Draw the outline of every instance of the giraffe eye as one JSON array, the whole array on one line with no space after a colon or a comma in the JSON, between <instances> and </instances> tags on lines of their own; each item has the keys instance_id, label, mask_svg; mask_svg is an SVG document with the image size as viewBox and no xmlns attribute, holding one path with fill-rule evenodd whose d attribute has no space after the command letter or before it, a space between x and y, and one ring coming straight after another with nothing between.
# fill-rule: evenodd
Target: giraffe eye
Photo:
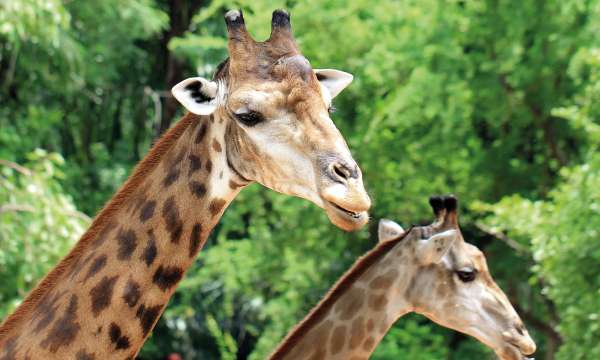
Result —
<instances>
[{"instance_id":1,"label":"giraffe eye","mask_svg":"<svg viewBox=\"0 0 600 360\"><path fill-rule=\"evenodd\" d=\"M243 113L235 114L235 117L243 124L250 127L255 125L265 120L264 116L260 113L255 111L251 111Z\"/></svg>"},{"instance_id":2,"label":"giraffe eye","mask_svg":"<svg viewBox=\"0 0 600 360\"><path fill-rule=\"evenodd\" d=\"M459 279L463 282L471 282L475 280L476 276L477 273L475 269L469 268L463 268L461 269L456 271L456 273Z\"/></svg>"},{"instance_id":3,"label":"giraffe eye","mask_svg":"<svg viewBox=\"0 0 600 360\"><path fill-rule=\"evenodd\" d=\"M337 110L337 108L332 104L331 104L328 109L328 112L331 114L335 113Z\"/></svg>"}]
</instances>

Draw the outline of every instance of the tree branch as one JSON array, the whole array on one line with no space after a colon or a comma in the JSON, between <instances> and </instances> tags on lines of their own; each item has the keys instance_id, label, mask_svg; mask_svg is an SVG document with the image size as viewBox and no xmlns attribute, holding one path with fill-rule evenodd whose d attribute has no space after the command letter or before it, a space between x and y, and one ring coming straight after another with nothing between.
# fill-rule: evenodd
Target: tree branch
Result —
<instances>
[{"instance_id":1,"label":"tree branch","mask_svg":"<svg viewBox=\"0 0 600 360\"><path fill-rule=\"evenodd\" d=\"M480 222L476 222L475 225L479 230L503 242L516 251L521 255L530 254L529 249L513 239L512 239L502 232L493 229Z\"/></svg>"},{"instance_id":2,"label":"tree branch","mask_svg":"<svg viewBox=\"0 0 600 360\"><path fill-rule=\"evenodd\" d=\"M14 204L3 204L5 205L0 205L0 214L8 212L34 212L35 210L34 208L28 205Z\"/></svg>"},{"instance_id":3,"label":"tree branch","mask_svg":"<svg viewBox=\"0 0 600 360\"><path fill-rule=\"evenodd\" d=\"M1 159L0 160L0 165L8 167L26 176L31 176L32 174L31 170L28 169L16 163L7 160Z\"/></svg>"}]
</instances>

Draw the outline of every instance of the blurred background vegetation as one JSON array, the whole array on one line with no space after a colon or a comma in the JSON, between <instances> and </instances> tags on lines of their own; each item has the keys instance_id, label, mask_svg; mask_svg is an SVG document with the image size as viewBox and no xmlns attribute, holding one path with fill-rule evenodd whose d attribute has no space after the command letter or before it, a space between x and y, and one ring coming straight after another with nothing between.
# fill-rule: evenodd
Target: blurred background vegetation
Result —
<instances>
[{"instance_id":1,"label":"blurred background vegetation","mask_svg":"<svg viewBox=\"0 0 600 360\"><path fill-rule=\"evenodd\" d=\"M151 144L182 112L167 90L181 79L198 74L210 77L217 64L226 57L226 35L222 14L229 8L243 8L250 32L259 40L268 37L270 14L275 7L289 8L298 43L314 67L343 69L356 75L354 83L336 100L337 113L333 116L361 166L374 203L372 225L360 232L346 235L329 223L321 210L303 200L281 196L253 184L231 206L177 292L139 358L162 359L175 352L187 359L263 359L292 325L299 321L352 262L375 243L376 219L387 216L405 225L429 222L428 195L453 192L462 199L462 227L467 239L485 251L494 275L524 319L539 346L538 359L600 359L600 37L600 0L534 0L526 1L476 0L356 0L240 1L156 0L0 0L0 318L4 317L76 241L100 207L107 201ZM372 359L490 359L490 352L473 340L442 328L417 315L401 319L383 341Z\"/></svg>"}]
</instances>

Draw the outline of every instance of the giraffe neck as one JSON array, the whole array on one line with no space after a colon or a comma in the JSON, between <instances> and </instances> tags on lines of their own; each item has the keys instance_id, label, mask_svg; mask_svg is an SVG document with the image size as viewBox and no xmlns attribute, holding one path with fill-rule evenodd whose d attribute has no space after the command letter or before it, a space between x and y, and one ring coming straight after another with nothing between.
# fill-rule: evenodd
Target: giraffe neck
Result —
<instances>
[{"instance_id":1,"label":"giraffe neck","mask_svg":"<svg viewBox=\"0 0 600 360\"><path fill-rule=\"evenodd\" d=\"M229 203L241 189L242 180L228 164L224 139L226 122L210 117L187 115L163 137L137 167L128 181L97 217L90 228L67 257L47 276L0 328L0 354L0 358L72 358L77 353L77 359L133 359L149 334L181 279Z\"/></svg>"},{"instance_id":2,"label":"giraffe neck","mask_svg":"<svg viewBox=\"0 0 600 360\"><path fill-rule=\"evenodd\" d=\"M328 359L367 360L394 322L407 313L413 310L405 295L410 289L410 280L415 271L414 254L411 247L406 247L399 239L378 245L375 249L357 261L353 267L343 276L327 295L295 329L291 331L270 357L270 360Z\"/></svg>"}]
</instances>

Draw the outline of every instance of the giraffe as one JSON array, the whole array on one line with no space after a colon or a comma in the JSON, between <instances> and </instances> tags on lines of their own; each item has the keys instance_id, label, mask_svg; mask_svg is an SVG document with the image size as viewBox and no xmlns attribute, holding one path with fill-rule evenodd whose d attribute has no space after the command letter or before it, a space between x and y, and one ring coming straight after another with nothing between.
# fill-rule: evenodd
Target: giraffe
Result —
<instances>
[{"instance_id":1,"label":"giraffe","mask_svg":"<svg viewBox=\"0 0 600 360\"><path fill-rule=\"evenodd\" d=\"M535 352L536 346L519 317L506 296L491 277L483 253L474 246L464 241L457 220L457 200L453 196L429 198L436 217L434 223L428 226L413 227L407 231L391 220L381 220L379 224L379 244L354 264L342 277L321 301L285 338L271 355L269 360L326 359L354 360L367 359L392 325L397 319L410 312L422 314L440 325L471 335L495 351L498 357L504 360L522 360L525 356Z\"/></svg>"},{"instance_id":2,"label":"giraffe","mask_svg":"<svg viewBox=\"0 0 600 360\"><path fill-rule=\"evenodd\" d=\"M324 209L331 222L346 231L356 230L367 223L370 200L363 186L361 173L340 133L328 115L332 99L352 81L352 75L332 69L314 70L298 49L292 35L289 14L281 9L273 12L271 37L264 42L255 42L247 32L242 13L236 9L225 13L229 56L218 68L213 80L197 77L184 80L172 89L173 95L189 111L153 147L123 186L101 211L73 249L38 285L0 327L0 360L17 359L133 359L152 330L179 282L230 202L248 183L257 182L276 191L306 199Z\"/></svg>"}]
</instances>

